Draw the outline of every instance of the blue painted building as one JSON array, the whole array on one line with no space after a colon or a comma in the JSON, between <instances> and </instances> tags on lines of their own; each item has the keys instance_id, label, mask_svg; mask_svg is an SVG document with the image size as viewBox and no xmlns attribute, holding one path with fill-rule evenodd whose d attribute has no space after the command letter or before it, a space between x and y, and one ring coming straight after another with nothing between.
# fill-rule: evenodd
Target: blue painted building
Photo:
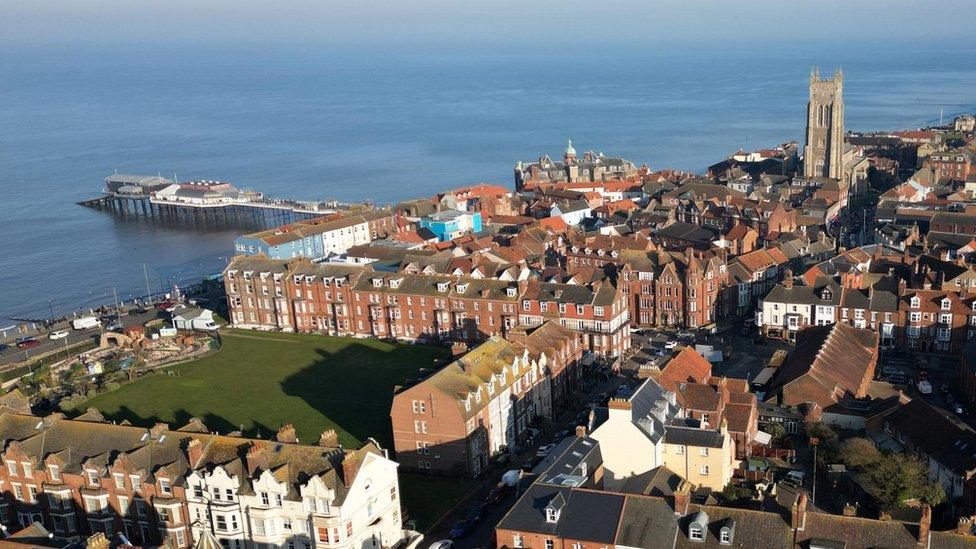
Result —
<instances>
[{"instance_id":1,"label":"blue painted building","mask_svg":"<svg viewBox=\"0 0 976 549\"><path fill-rule=\"evenodd\" d=\"M439 241L446 241L470 233L479 233L482 229L482 221L481 212L464 212L456 210L444 210L427 216L419 221L419 227L428 229L436 235Z\"/></svg>"}]
</instances>

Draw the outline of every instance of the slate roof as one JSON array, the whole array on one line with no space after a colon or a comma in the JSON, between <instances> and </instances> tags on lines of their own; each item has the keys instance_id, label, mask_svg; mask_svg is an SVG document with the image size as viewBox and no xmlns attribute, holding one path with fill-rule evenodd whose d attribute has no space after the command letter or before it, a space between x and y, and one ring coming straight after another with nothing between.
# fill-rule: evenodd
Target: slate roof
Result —
<instances>
[{"instance_id":1,"label":"slate roof","mask_svg":"<svg viewBox=\"0 0 976 549\"><path fill-rule=\"evenodd\" d=\"M712 430L706 429L672 425L668 424L664 438L665 443L697 447L723 448L725 438L720 430Z\"/></svg>"}]
</instances>

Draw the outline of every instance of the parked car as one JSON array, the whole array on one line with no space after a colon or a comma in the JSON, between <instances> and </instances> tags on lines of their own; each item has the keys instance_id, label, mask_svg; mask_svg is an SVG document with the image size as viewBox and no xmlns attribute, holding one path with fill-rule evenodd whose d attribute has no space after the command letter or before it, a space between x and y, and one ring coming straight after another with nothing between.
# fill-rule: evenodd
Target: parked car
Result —
<instances>
[{"instance_id":1,"label":"parked car","mask_svg":"<svg viewBox=\"0 0 976 549\"><path fill-rule=\"evenodd\" d=\"M467 520L476 522L482 520L485 509L485 505L476 505L469 510L466 518Z\"/></svg>"},{"instance_id":2,"label":"parked car","mask_svg":"<svg viewBox=\"0 0 976 549\"><path fill-rule=\"evenodd\" d=\"M668 350L672 350L676 348L678 344L678 341L674 340L669 340L669 341L665 343L664 348Z\"/></svg>"},{"instance_id":3,"label":"parked car","mask_svg":"<svg viewBox=\"0 0 976 549\"><path fill-rule=\"evenodd\" d=\"M798 488L803 486L805 481L806 474L802 471L794 470L790 470L786 475L782 482L784 484L796 487Z\"/></svg>"},{"instance_id":4,"label":"parked car","mask_svg":"<svg viewBox=\"0 0 976 549\"><path fill-rule=\"evenodd\" d=\"M752 339L752 343L755 345L759 346L763 346L767 345L767 342L761 337L756 337Z\"/></svg>"},{"instance_id":5,"label":"parked car","mask_svg":"<svg viewBox=\"0 0 976 549\"><path fill-rule=\"evenodd\" d=\"M543 457L547 456L548 454L554 446L554 444L546 444L541 446L537 449L536 456Z\"/></svg>"},{"instance_id":6,"label":"parked car","mask_svg":"<svg viewBox=\"0 0 976 549\"><path fill-rule=\"evenodd\" d=\"M503 482L499 482L488 494L486 497L486 503L491 504L495 504L502 500L512 487Z\"/></svg>"},{"instance_id":7,"label":"parked car","mask_svg":"<svg viewBox=\"0 0 976 549\"><path fill-rule=\"evenodd\" d=\"M441 540L435 542L430 545L429 549L451 549L455 543L451 540Z\"/></svg>"},{"instance_id":8,"label":"parked car","mask_svg":"<svg viewBox=\"0 0 976 549\"><path fill-rule=\"evenodd\" d=\"M103 323L109 323L114 322L119 320L119 316L118 313L107 313L99 316L99 320Z\"/></svg>"},{"instance_id":9,"label":"parked car","mask_svg":"<svg viewBox=\"0 0 976 549\"><path fill-rule=\"evenodd\" d=\"M161 302L156 304L155 303L154 308L160 311L165 311L170 310L174 307L174 303L170 302Z\"/></svg>"},{"instance_id":10,"label":"parked car","mask_svg":"<svg viewBox=\"0 0 976 549\"><path fill-rule=\"evenodd\" d=\"M965 411L963 407L958 403L953 403L951 407L953 412L960 415L964 414Z\"/></svg>"},{"instance_id":11,"label":"parked car","mask_svg":"<svg viewBox=\"0 0 976 549\"><path fill-rule=\"evenodd\" d=\"M930 382L922 378L917 384L917 388L921 394L926 395L932 394L932 386Z\"/></svg>"},{"instance_id":12,"label":"parked car","mask_svg":"<svg viewBox=\"0 0 976 549\"><path fill-rule=\"evenodd\" d=\"M129 310L128 310L127 314L131 316L136 316L144 314L148 312L148 310L144 308L134 308Z\"/></svg>"},{"instance_id":13,"label":"parked car","mask_svg":"<svg viewBox=\"0 0 976 549\"><path fill-rule=\"evenodd\" d=\"M459 539L469 534L475 525L474 521L468 519L464 519L455 523L449 533L449 537L452 539Z\"/></svg>"},{"instance_id":14,"label":"parked car","mask_svg":"<svg viewBox=\"0 0 976 549\"><path fill-rule=\"evenodd\" d=\"M63 339L68 337L69 333L67 330L58 330L50 333L48 337L52 340L58 340Z\"/></svg>"},{"instance_id":15,"label":"parked car","mask_svg":"<svg viewBox=\"0 0 976 549\"><path fill-rule=\"evenodd\" d=\"M684 330L676 332L676 338L683 340L694 340L695 336L692 332Z\"/></svg>"},{"instance_id":16,"label":"parked car","mask_svg":"<svg viewBox=\"0 0 976 549\"><path fill-rule=\"evenodd\" d=\"M16 339L16 347L26 349L37 347L40 343L36 337L30 336L24 336Z\"/></svg>"},{"instance_id":17,"label":"parked car","mask_svg":"<svg viewBox=\"0 0 976 549\"><path fill-rule=\"evenodd\" d=\"M108 331L117 332L121 332L124 328L124 324L120 321L116 321L111 323L104 327Z\"/></svg>"},{"instance_id":18,"label":"parked car","mask_svg":"<svg viewBox=\"0 0 976 549\"><path fill-rule=\"evenodd\" d=\"M71 324L73 329L81 331L91 329L101 325L101 321L97 318L93 316L85 316L87 317L82 317L72 320Z\"/></svg>"}]
</instances>

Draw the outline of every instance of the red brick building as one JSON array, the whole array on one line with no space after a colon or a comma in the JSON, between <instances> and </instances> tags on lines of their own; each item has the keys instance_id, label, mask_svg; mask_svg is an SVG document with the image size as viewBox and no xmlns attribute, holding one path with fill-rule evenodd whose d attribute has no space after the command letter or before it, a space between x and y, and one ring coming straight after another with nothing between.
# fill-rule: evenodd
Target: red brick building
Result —
<instances>
[{"instance_id":1,"label":"red brick building","mask_svg":"<svg viewBox=\"0 0 976 549\"><path fill-rule=\"evenodd\" d=\"M578 388L581 374L580 362L584 349L579 334L554 322L549 322L535 329L517 328L508 340L495 336L419 383L401 390L394 396L391 412L395 450L401 467L426 472L471 476L480 475L493 454L513 449L526 439L530 425L540 418L552 419L569 394Z\"/></svg>"}]
</instances>

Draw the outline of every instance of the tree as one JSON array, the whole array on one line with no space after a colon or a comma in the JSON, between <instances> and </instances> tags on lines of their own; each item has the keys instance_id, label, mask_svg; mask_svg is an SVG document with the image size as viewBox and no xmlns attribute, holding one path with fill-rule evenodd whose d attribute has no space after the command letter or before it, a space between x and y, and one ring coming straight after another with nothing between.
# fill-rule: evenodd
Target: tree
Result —
<instances>
[{"instance_id":1,"label":"tree","mask_svg":"<svg viewBox=\"0 0 976 549\"><path fill-rule=\"evenodd\" d=\"M786 435L786 430L784 426L780 423L773 422L763 425L763 430L770 435L775 441Z\"/></svg>"},{"instance_id":2,"label":"tree","mask_svg":"<svg viewBox=\"0 0 976 549\"><path fill-rule=\"evenodd\" d=\"M838 457L848 468L861 469L866 468L878 463L882 458L881 453L869 439L863 438L853 438L845 441L841 444Z\"/></svg>"},{"instance_id":3,"label":"tree","mask_svg":"<svg viewBox=\"0 0 976 549\"><path fill-rule=\"evenodd\" d=\"M877 489L877 494L886 505L898 505L907 500L916 499L933 506L942 503L946 496L940 485L929 482L925 466L916 458L900 454L895 454L885 457L874 465L868 474L870 479Z\"/></svg>"},{"instance_id":4,"label":"tree","mask_svg":"<svg viewBox=\"0 0 976 549\"><path fill-rule=\"evenodd\" d=\"M828 439L837 439L837 433L829 426L821 422L815 423L807 423L805 428L807 436L811 438L818 438L822 442Z\"/></svg>"}]
</instances>

